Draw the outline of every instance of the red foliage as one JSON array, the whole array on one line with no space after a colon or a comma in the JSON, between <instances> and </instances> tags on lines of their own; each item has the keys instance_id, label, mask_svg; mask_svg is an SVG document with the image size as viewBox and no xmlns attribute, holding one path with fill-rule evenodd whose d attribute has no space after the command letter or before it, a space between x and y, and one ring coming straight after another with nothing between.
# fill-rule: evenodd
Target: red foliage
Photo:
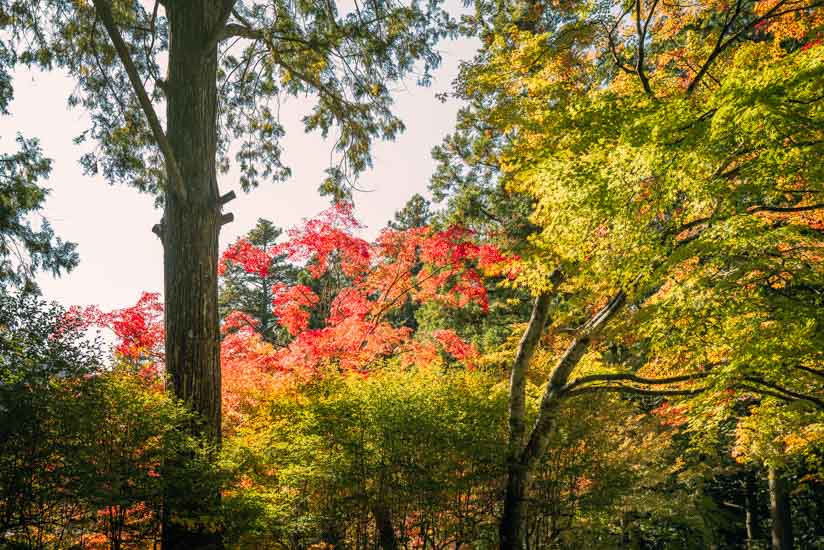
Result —
<instances>
[{"instance_id":1,"label":"red foliage","mask_svg":"<svg viewBox=\"0 0 824 550\"><path fill-rule=\"evenodd\" d=\"M464 362L469 369L474 366L473 361L477 358L478 354L477 350L471 343L467 343L456 334L453 330L446 329L444 330L438 330L433 333L433 337L442 345L445 351L459 361Z\"/></svg>"},{"instance_id":2,"label":"red foliage","mask_svg":"<svg viewBox=\"0 0 824 550\"><path fill-rule=\"evenodd\" d=\"M665 402L650 412L659 417L659 421L661 425L666 426L678 427L687 423L686 410L682 407L672 405L668 402Z\"/></svg>"},{"instance_id":3,"label":"red foliage","mask_svg":"<svg viewBox=\"0 0 824 550\"><path fill-rule=\"evenodd\" d=\"M143 292L136 304L132 306L105 312L94 306L83 308L75 306L68 310L67 319L73 326L104 328L111 330L116 338L115 345L115 353L120 357L140 364L146 378L156 378L164 360L163 346L164 340L163 306L158 293Z\"/></svg>"},{"instance_id":4,"label":"red foliage","mask_svg":"<svg viewBox=\"0 0 824 550\"><path fill-rule=\"evenodd\" d=\"M486 311L489 302L482 275L507 275L513 261L492 246L475 244L473 232L457 226L440 232L425 227L400 231L385 229L372 244L352 233L362 227L353 217L351 205L341 204L289 232L287 242L264 250L240 239L221 256L222 269L233 262L248 272L266 276L273 256L286 254L289 260L305 265L310 276L317 280L332 274L328 281L344 281L324 302L308 285L274 285L272 310L294 339L286 347L276 348L260 337L258 320L241 312L233 312L223 321L221 351L224 418L229 431L242 422L252 405L280 380L279 372L311 377L324 365L365 373L376 360L395 354L406 356L406 364L437 364L444 353L471 367L478 351L452 330L443 330L415 339L411 328L391 324L389 316L410 301L434 301L449 307L463 307L474 304ZM74 322L110 328L118 338L116 353L125 358L150 364L156 369L163 361L163 307L157 294L144 293L134 306L105 313L96 308L74 309L68 317ZM319 327L309 327L312 317L322 320Z\"/></svg>"},{"instance_id":5,"label":"red foliage","mask_svg":"<svg viewBox=\"0 0 824 550\"><path fill-rule=\"evenodd\" d=\"M352 234L362 226L352 216L351 204L342 203L322 213L318 218L308 221L300 228L289 231L289 240L277 247L277 253L286 254L291 261L305 264L311 277L320 279L338 267L347 285L338 289L326 312L318 310L321 300L306 285L274 286L274 311L280 322L295 338L289 346L276 352L280 370L314 372L323 364L333 362L342 369L366 371L374 360L408 349L413 335L408 327L394 327L387 319L388 315L404 306L409 301L434 301L449 307L465 307L473 303L487 311L488 298L481 271L491 275L509 272L512 261L493 246L475 244L473 232L461 227L452 227L444 231L435 231L426 227L400 231L385 229L372 244ZM432 335L448 353L460 361L470 363L475 349L464 342L451 330ZM325 319L321 328L309 329L309 320L313 311Z\"/></svg>"},{"instance_id":6,"label":"red foliage","mask_svg":"<svg viewBox=\"0 0 824 550\"><path fill-rule=\"evenodd\" d=\"M277 369L274 351L271 345L264 341L257 331L259 321L247 315L239 312L233 312L225 320L221 328L223 335L220 348L223 416L225 430L231 432L242 423L248 413L257 403L262 396L273 388L277 381L274 375Z\"/></svg>"},{"instance_id":7,"label":"red foliage","mask_svg":"<svg viewBox=\"0 0 824 550\"><path fill-rule=\"evenodd\" d=\"M224 252L218 265L218 271L219 275L224 275L228 265L233 263L239 265L248 273L254 273L262 277L268 276L271 263L274 255L272 250L263 250L253 245L249 242L243 239L239 239L236 243L232 245Z\"/></svg>"},{"instance_id":8,"label":"red foliage","mask_svg":"<svg viewBox=\"0 0 824 550\"><path fill-rule=\"evenodd\" d=\"M272 287L274 313L278 316L280 324L286 328L292 336L308 328L310 313L309 309L319 303L319 298L309 287L302 285L287 286L281 282Z\"/></svg>"},{"instance_id":9,"label":"red foliage","mask_svg":"<svg viewBox=\"0 0 824 550\"><path fill-rule=\"evenodd\" d=\"M313 277L318 278L327 271L330 257L337 254L344 274L350 277L355 277L371 266L371 248L368 242L353 235L353 231L362 227L352 214L352 207L350 203L340 202L335 206L323 212L317 218L307 221L302 228L293 228L288 232L289 240L275 248L278 253L286 253L291 260L301 262L311 261L307 268Z\"/></svg>"}]
</instances>

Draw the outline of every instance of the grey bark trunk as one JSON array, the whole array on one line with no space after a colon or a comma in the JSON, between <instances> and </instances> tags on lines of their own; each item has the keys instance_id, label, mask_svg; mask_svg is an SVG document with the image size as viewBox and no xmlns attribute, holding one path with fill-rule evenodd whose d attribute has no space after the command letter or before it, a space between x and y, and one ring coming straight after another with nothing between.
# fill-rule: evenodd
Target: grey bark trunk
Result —
<instances>
[{"instance_id":1,"label":"grey bark trunk","mask_svg":"<svg viewBox=\"0 0 824 550\"><path fill-rule=\"evenodd\" d=\"M525 511L525 495L528 490L532 474L538 462L545 454L556 423L556 412L560 405L561 389L567 382L589 346L592 337L599 332L623 305L625 300L624 291L619 291L606 305L587 322L556 364L552 371L540 405L539 411L525 447L516 458L511 456L509 463L507 485L502 516L499 526L499 550L520 550L523 546L523 522Z\"/></svg>"},{"instance_id":2,"label":"grey bark trunk","mask_svg":"<svg viewBox=\"0 0 824 550\"><path fill-rule=\"evenodd\" d=\"M770 498L770 507L772 524L771 529L772 550L791 550L793 547L793 538L790 511L790 504L787 483L782 474L783 473L772 465L768 469L768 478Z\"/></svg>"},{"instance_id":3,"label":"grey bark trunk","mask_svg":"<svg viewBox=\"0 0 824 550\"><path fill-rule=\"evenodd\" d=\"M167 82L167 134L186 193L185 198L171 189L166 190L162 235L164 250L165 339L166 365L170 384L176 396L197 413L197 423L193 428L196 434L205 435L214 446L219 446L221 437L221 393L217 291L218 237L220 227L220 211L216 173L217 129L217 51L206 51L205 45L220 23L224 9L221 2L213 0L202 2L170 2L167 7L170 40ZM210 549L222 547L221 536L206 526L186 527L172 520L175 513L193 517L214 517L219 508L219 495L216 490L206 495L172 491L166 496L163 535L164 550L191 549Z\"/></svg>"},{"instance_id":4,"label":"grey bark trunk","mask_svg":"<svg viewBox=\"0 0 824 550\"><path fill-rule=\"evenodd\" d=\"M528 367L548 320L551 294L543 293L535 299L530 320L521 340L513 365L510 380L509 407L509 443L506 490L502 517L499 527L500 549L522 548L524 539L523 528L524 500L528 479L527 472L520 462L520 455L523 445L525 429L525 392Z\"/></svg>"}]
</instances>

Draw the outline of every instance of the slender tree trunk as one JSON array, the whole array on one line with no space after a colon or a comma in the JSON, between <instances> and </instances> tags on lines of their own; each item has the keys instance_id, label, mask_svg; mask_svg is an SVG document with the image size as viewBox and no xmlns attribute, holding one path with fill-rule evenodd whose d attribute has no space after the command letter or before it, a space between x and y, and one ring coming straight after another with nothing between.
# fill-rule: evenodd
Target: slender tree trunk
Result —
<instances>
[{"instance_id":1,"label":"slender tree trunk","mask_svg":"<svg viewBox=\"0 0 824 550\"><path fill-rule=\"evenodd\" d=\"M170 29L170 39L167 84L167 136L174 153L186 193L185 197L166 189L162 235L164 251L165 338L166 366L175 395L197 413L196 433L206 436L216 447L220 444L221 417L219 347L217 295L218 236L220 228L220 211L216 172L217 130L217 52L207 51L206 44L220 22L224 9L221 2L212 0L197 2L168 2L167 7ZM208 488L206 496L196 491L174 490L167 494L163 538L163 550L221 548L221 537L206 525L187 527L174 521L175 514L193 517L212 516L218 511L219 493Z\"/></svg>"},{"instance_id":2,"label":"slender tree trunk","mask_svg":"<svg viewBox=\"0 0 824 550\"><path fill-rule=\"evenodd\" d=\"M521 463L515 463L508 466L506 489L503 506L503 513L499 525L499 550L519 550L524 548L525 538L525 521L526 503L525 498L527 489L529 485L529 472Z\"/></svg>"},{"instance_id":3,"label":"slender tree trunk","mask_svg":"<svg viewBox=\"0 0 824 550\"><path fill-rule=\"evenodd\" d=\"M520 455L523 447L525 428L525 392L528 367L548 320L551 294L543 293L535 299L530 320L520 342L512 368L510 379L509 406L509 442L506 491L504 500L503 513L499 526L500 549L514 549L523 547L524 536L523 529L524 499L528 482L528 471L520 461Z\"/></svg>"},{"instance_id":4,"label":"slender tree trunk","mask_svg":"<svg viewBox=\"0 0 824 550\"><path fill-rule=\"evenodd\" d=\"M376 529L379 537L379 545L382 550L397 550L398 545L392 521L391 512L384 504L376 504L373 508L373 513L376 525Z\"/></svg>"},{"instance_id":5,"label":"slender tree trunk","mask_svg":"<svg viewBox=\"0 0 824 550\"><path fill-rule=\"evenodd\" d=\"M790 504L786 481L779 470L772 466L768 467L768 478L770 498L770 505L772 525L771 532L772 546L773 550L791 550L793 547L793 538L790 511Z\"/></svg>"},{"instance_id":6,"label":"slender tree trunk","mask_svg":"<svg viewBox=\"0 0 824 550\"><path fill-rule=\"evenodd\" d=\"M755 476L753 472L747 471L744 483L744 508L745 514L746 544L747 550L754 550L756 546L758 518L757 507L758 502L757 497Z\"/></svg>"},{"instance_id":7,"label":"slender tree trunk","mask_svg":"<svg viewBox=\"0 0 824 550\"><path fill-rule=\"evenodd\" d=\"M556 423L556 415L562 399L562 390L588 348L593 338L622 307L626 297L623 291L618 291L605 306L588 321L567 348L551 372L548 383L541 401L538 414L525 446L516 458L510 456L507 486L502 517L499 526L499 550L521 550L523 546L523 520L525 509L524 497L529 487L531 475L535 468L546 452ZM525 334L521 344L528 340Z\"/></svg>"}]
</instances>

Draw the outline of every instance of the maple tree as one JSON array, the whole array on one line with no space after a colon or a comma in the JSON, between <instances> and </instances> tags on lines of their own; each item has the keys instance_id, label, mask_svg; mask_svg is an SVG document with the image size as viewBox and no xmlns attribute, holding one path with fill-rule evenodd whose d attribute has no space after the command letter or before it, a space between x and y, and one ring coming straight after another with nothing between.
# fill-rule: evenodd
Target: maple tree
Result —
<instances>
[{"instance_id":1,"label":"maple tree","mask_svg":"<svg viewBox=\"0 0 824 550\"><path fill-rule=\"evenodd\" d=\"M274 254L274 248L282 231L267 220L260 219L253 229L223 252L218 269L220 280L219 302L221 317L225 318L234 311L239 311L253 317L258 325L256 329L269 343L280 344L288 342L288 334L278 323L272 308L272 288L277 282L286 284L294 282L297 275L295 267L285 261L285 254Z\"/></svg>"},{"instance_id":2,"label":"maple tree","mask_svg":"<svg viewBox=\"0 0 824 550\"><path fill-rule=\"evenodd\" d=\"M821 96L814 83L821 81L820 10L816 2L708 2L685 6L641 1L603 5L514 3L496 11L479 1L470 28L485 40L474 62L465 64L457 90L470 104L461 114L459 130L438 152L441 167L434 183L465 211L474 209L480 219L511 193L535 204L526 213L533 226L520 280L536 294L533 313L510 373L510 481L500 528L501 548L522 548L524 497L535 465L553 436L562 401L584 393L616 392L677 397L700 394L690 412L700 422L700 401L712 407L730 390L809 407L814 426L821 414L819 289L821 284L820 186ZM554 368L547 377L537 419L529 430L524 422L527 369L547 327L553 340Z\"/></svg>"},{"instance_id":3,"label":"maple tree","mask_svg":"<svg viewBox=\"0 0 824 550\"><path fill-rule=\"evenodd\" d=\"M269 249L268 254L283 254L291 261L304 265L310 283L329 276L337 282L336 288L325 287L320 296L307 284L275 284L272 289L272 307L278 321L293 338L288 344L272 351L272 368L309 373L331 363L345 370L368 371L371 363L383 357L407 351L410 358L433 357L439 347L459 361L470 361L478 353L452 330L434 331L426 341L412 342L413 331L409 326L391 323L391 314L411 302L433 302L455 308L475 304L485 310L489 305L483 276L508 274L512 261L490 245L474 243L472 232L456 227L438 231L423 226L403 230L385 229L372 244L354 234L361 226L354 217L351 203L338 204L289 232L287 240ZM228 249L223 260L239 264L249 273L259 268L262 250L244 244Z\"/></svg>"}]
</instances>

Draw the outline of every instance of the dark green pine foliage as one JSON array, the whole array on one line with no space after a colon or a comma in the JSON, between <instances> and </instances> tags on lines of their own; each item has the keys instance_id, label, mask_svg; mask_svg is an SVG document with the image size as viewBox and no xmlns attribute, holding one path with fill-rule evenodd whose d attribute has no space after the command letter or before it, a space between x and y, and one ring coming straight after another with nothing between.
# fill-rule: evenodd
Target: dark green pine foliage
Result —
<instances>
[{"instance_id":1,"label":"dark green pine foliage","mask_svg":"<svg viewBox=\"0 0 824 550\"><path fill-rule=\"evenodd\" d=\"M56 276L75 267L79 259L75 244L66 242L56 237L48 222L44 219L38 228L32 225L31 217L43 208L49 190L37 184L51 173L51 161L44 157L37 139L26 139L18 134L16 141L16 152L0 153L0 287L14 286L26 291L36 291L35 272L46 271ZM8 106L13 98L13 90L8 69L14 62L13 54L0 37L0 114L8 115ZM0 29L3 24L2 9L0 9Z\"/></svg>"},{"instance_id":2,"label":"dark green pine foliage","mask_svg":"<svg viewBox=\"0 0 824 550\"><path fill-rule=\"evenodd\" d=\"M275 345L285 345L290 339L288 332L278 324L277 317L273 314L272 301L272 286L279 282L291 286L297 282L298 269L286 261L286 255L272 256L268 271L265 276L258 273L248 273L243 267L233 263L227 263L221 281L219 300L220 317L224 318L233 311L240 311L260 321L260 332L265 340ZM243 238L259 249L269 250L276 244L283 230L275 226L271 221L260 218L253 229L248 232Z\"/></svg>"},{"instance_id":3,"label":"dark green pine foliage","mask_svg":"<svg viewBox=\"0 0 824 550\"><path fill-rule=\"evenodd\" d=\"M431 202L421 195L416 192L407 202L402 208L395 213L393 219L388 221L387 225L392 229L400 231L415 228L428 226L432 220L433 214L431 210Z\"/></svg>"}]
</instances>

